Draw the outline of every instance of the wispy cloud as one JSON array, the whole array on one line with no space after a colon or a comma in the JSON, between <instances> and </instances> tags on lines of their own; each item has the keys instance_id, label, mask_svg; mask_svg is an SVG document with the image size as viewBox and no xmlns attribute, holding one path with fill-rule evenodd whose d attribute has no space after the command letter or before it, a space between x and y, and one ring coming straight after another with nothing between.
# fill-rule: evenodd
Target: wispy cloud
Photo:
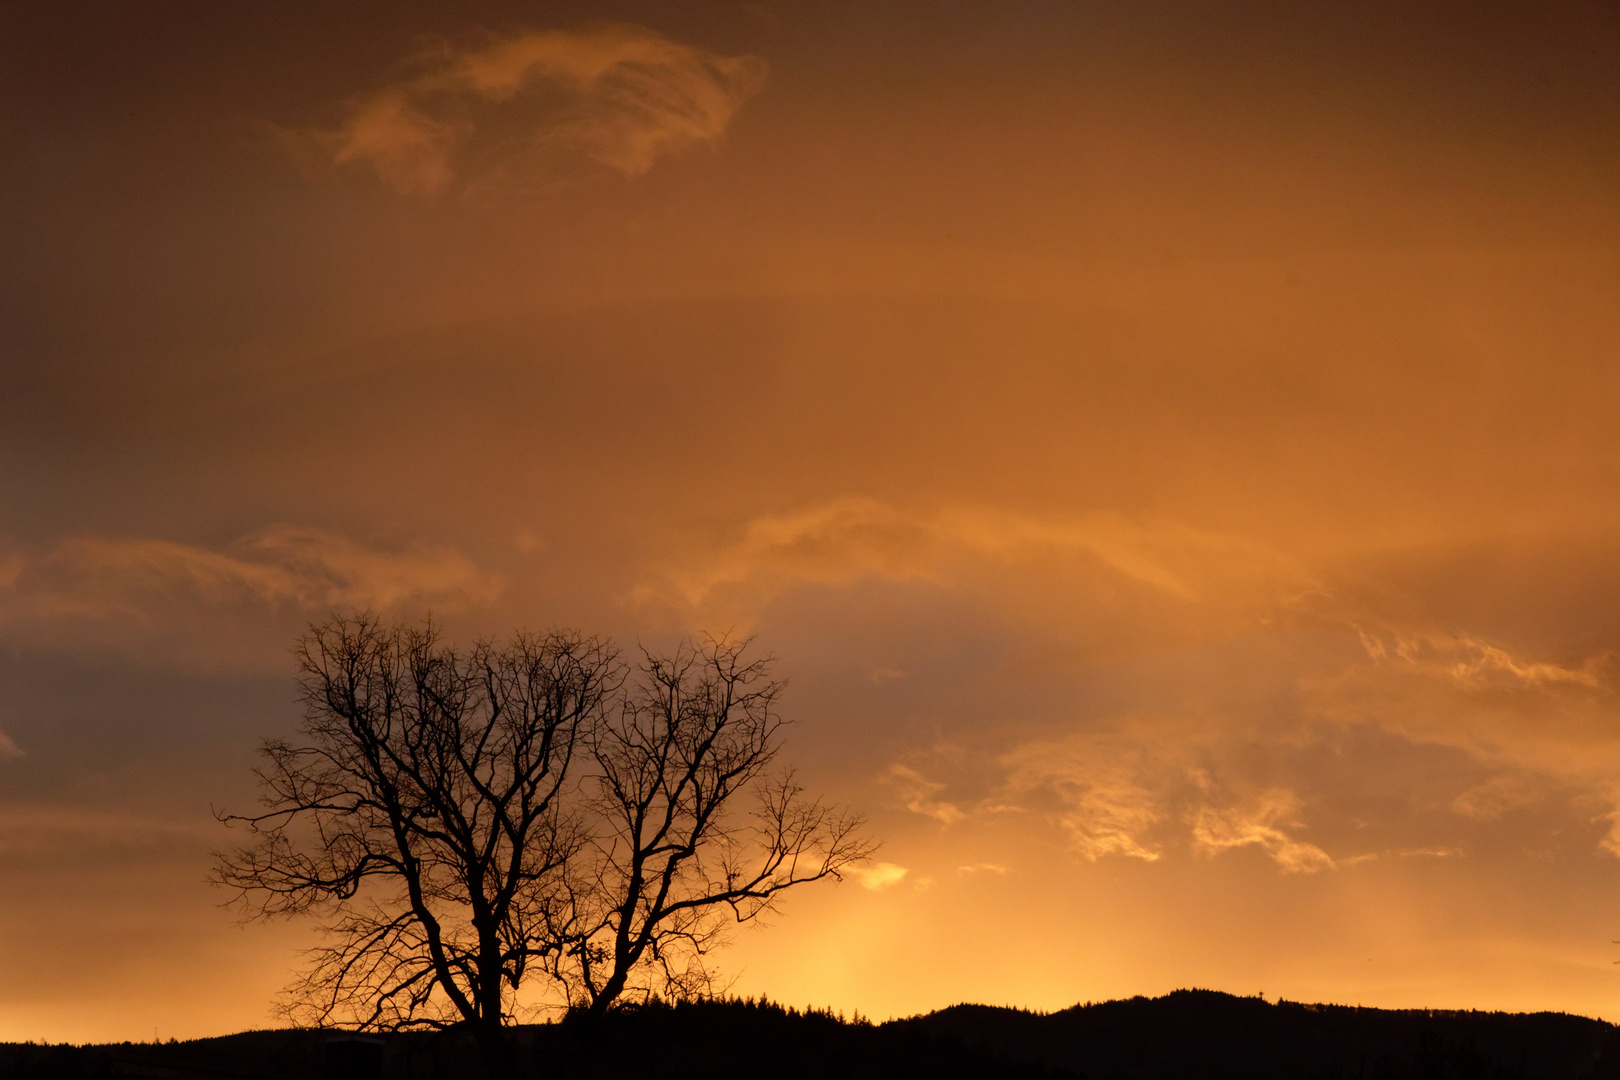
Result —
<instances>
[{"instance_id":1,"label":"wispy cloud","mask_svg":"<svg viewBox=\"0 0 1620 1080\"><path fill-rule=\"evenodd\" d=\"M372 547L330 532L278 524L250 533L220 551L157 538L85 536L66 539L45 557L26 567L9 583L14 598L0 610L9 616L21 610L38 616L136 616L151 599L190 597L212 605L246 600L307 610L334 608L390 609L408 601L455 604L489 602L500 592L501 582L452 549L418 547L392 551Z\"/></svg>"},{"instance_id":2,"label":"wispy cloud","mask_svg":"<svg viewBox=\"0 0 1620 1080\"><path fill-rule=\"evenodd\" d=\"M1469 818L1484 820L1494 819L1511 810L1530 805L1542 797L1547 787L1547 781L1539 776L1522 773L1512 773L1497 776L1464 791L1451 801L1451 808L1457 813Z\"/></svg>"},{"instance_id":3,"label":"wispy cloud","mask_svg":"<svg viewBox=\"0 0 1620 1080\"><path fill-rule=\"evenodd\" d=\"M879 862L867 866L859 865L848 867L845 871L857 880L864 888L874 891L881 891L898 884L909 874L908 868L890 862Z\"/></svg>"},{"instance_id":4,"label":"wispy cloud","mask_svg":"<svg viewBox=\"0 0 1620 1080\"><path fill-rule=\"evenodd\" d=\"M1602 671L1611 659L1606 652L1588 657L1578 668L1544 661L1525 660L1496 645L1464 633L1441 633L1431 629L1389 625L1373 628L1357 626L1363 648L1372 661L1404 665L1412 670L1447 678L1464 689L1537 688L1565 685L1596 688L1602 685Z\"/></svg>"},{"instance_id":5,"label":"wispy cloud","mask_svg":"<svg viewBox=\"0 0 1620 1080\"><path fill-rule=\"evenodd\" d=\"M952 803L935 798L947 785L929 779L913 768L899 763L890 766L885 776L898 790L908 810L948 825L960 820L965 816L962 810Z\"/></svg>"},{"instance_id":6,"label":"wispy cloud","mask_svg":"<svg viewBox=\"0 0 1620 1080\"><path fill-rule=\"evenodd\" d=\"M1090 862L1118 856L1156 863L1177 845L1208 856L1243 847L1259 847L1286 873L1311 873L1340 865L1326 850L1293 835L1302 826L1300 801L1291 789L1276 786L1257 789L1245 775L1240 753L1234 754L1219 732L1199 731L1200 725L1135 718L1119 721L1106 730L1024 742L1003 753L995 763L1003 778L993 795L966 809L964 818L1016 810L1045 821L1066 837L1071 853ZM1227 780L1218 783L1209 769L1193 762L1218 760ZM1377 856L1351 856L1343 860L1345 866Z\"/></svg>"},{"instance_id":7,"label":"wispy cloud","mask_svg":"<svg viewBox=\"0 0 1620 1080\"><path fill-rule=\"evenodd\" d=\"M1307 690L1306 709L1318 719L1345 724L1374 718L1382 729L1421 744L1451 747L1467 754L1492 775L1451 796L1450 808L1464 817L1485 820L1539 801L1553 791L1603 796L1620 760L1620 740L1614 739L1613 647L1602 643L1572 660L1531 655L1477 633L1442 628L1434 618L1384 615L1345 604L1343 611L1328 613L1353 629L1359 642L1360 662L1347 660L1335 673L1311 673L1300 682Z\"/></svg>"},{"instance_id":8,"label":"wispy cloud","mask_svg":"<svg viewBox=\"0 0 1620 1080\"><path fill-rule=\"evenodd\" d=\"M1146 838L1146 833L1162 818L1152 794L1145 789L1129 783L1117 784L1088 784L1065 793L1068 807L1058 820L1070 837L1073 849L1084 858L1094 861L1107 855L1120 855L1154 862L1161 856L1161 849Z\"/></svg>"},{"instance_id":9,"label":"wispy cloud","mask_svg":"<svg viewBox=\"0 0 1620 1080\"><path fill-rule=\"evenodd\" d=\"M756 56L721 56L630 24L595 24L569 29L526 31L490 40L475 48L443 47L418 58L419 74L354 98L338 126L309 134L336 164L365 164L402 193L441 193L471 172L509 171L535 166L556 153L579 155L631 178L646 172L662 156L719 141L742 106L763 84L767 64Z\"/></svg>"},{"instance_id":10,"label":"wispy cloud","mask_svg":"<svg viewBox=\"0 0 1620 1080\"><path fill-rule=\"evenodd\" d=\"M973 718L983 738L975 760L942 770L919 749L884 776L909 811L949 825L1003 808L1033 815L1062 831L1074 853L1085 860L1118 856L1152 861L1186 845L1206 853L1256 847L1290 873L1354 865L1357 851L1450 850L1469 840L1474 824L1548 795L1546 811L1589 816L1608 801L1620 747L1614 736L1613 638L1593 635L1560 643L1499 638L1500 625L1467 618L1470 609L1290 558L1263 544L1171 521L1101 514L1064 517L961 504L922 506L849 496L742 521L727 535L659 556L631 597L691 624L744 628L793 613L811 593L881 606L899 590L933 610L992 624L1004 655L974 677L991 681L1018 672L1002 713ZM1374 730L1417 771L1423 758L1446 761L1447 778L1380 797L1408 801L1426 833L1392 825L1376 798L1345 790L1322 756L1350 732ZM920 699L931 679L953 675L908 656L906 681L884 684L896 701ZM1147 704L1125 715L1099 712L1099 702L1128 693ZM1314 844L1298 836L1296 792L1310 800ZM1191 778L1201 768L1222 779L1223 790L1204 792ZM1604 846L1620 855L1620 824Z\"/></svg>"},{"instance_id":11,"label":"wispy cloud","mask_svg":"<svg viewBox=\"0 0 1620 1080\"><path fill-rule=\"evenodd\" d=\"M263 625L265 613L296 613L300 618L333 610L397 611L412 606L451 611L490 604L502 593L504 581L449 547L414 545L383 549L323 530L277 524L249 534L219 549L148 537L84 536L66 538L41 557L13 556L21 567L0 590L0 631L11 637L57 643L123 644L142 652L156 637L178 639L208 637L224 623Z\"/></svg>"},{"instance_id":12,"label":"wispy cloud","mask_svg":"<svg viewBox=\"0 0 1620 1080\"><path fill-rule=\"evenodd\" d=\"M1266 852L1286 873L1310 873L1335 867L1334 860L1321 848L1290 836L1286 828L1298 828L1299 800L1293 792L1285 789L1269 789L1238 805L1222 807L1202 806L1193 814L1192 833L1195 849L1211 854L1234 848L1257 846Z\"/></svg>"},{"instance_id":13,"label":"wispy cloud","mask_svg":"<svg viewBox=\"0 0 1620 1080\"><path fill-rule=\"evenodd\" d=\"M1013 804L1024 803L1045 793L1058 803L1053 818L1069 839L1071 850L1089 862L1113 855L1155 861L1162 856L1162 846L1151 834L1165 816L1164 795L1148 786L1149 779L1163 779L1164 770L1145 767L1129 749L1080 736L1059 742L1036 741L1023 744L1003 755L1000 763L1006 774L1001 799Z\"/></svg>"},{"instance_id":14,"label":"wispy cloud","mask_svg":"<svg viewBox=\"0 0 1620 1080\"><path fill-rule=\"evenodd\" d=\"M705 617L721 611L727 620L745 622L781 593L802 586L846 586L869 580L958 584L987 570L1067 564L1068 575L1095 573L1138 589L1163 602L1207 607L1277 605L1309 593L1317 587L1297 564L1258 545L1166 521L1138 522L1112 515L1050 520L967 504L915 510L868 498L848 497L748 521L734 541L658 568L632 592L633 599L644 604L664 604Z\"/></svg>"},{"instance_id":15,"label":"wispy cloud","mask_svg":"<svg viewBox=\"0 0 1620 1080\"><path fill-rule=\"evenodd\" d=\"M1605 821L1609 822L1610 827L1599 841L1599 848L1611 855L1620 857L1620 787L1610 784L1606 793L1610 809L1595 819L1600 822Z\"/></svg>"},{"instance_id":16,"label":"wispy cloud","mask_svg":"<svg viewBox=\"0 0 1620 1080\"><path fill-rule=\"evenodd\" d=\"M1448 859L1464 857L1465 853L1462 848L1453 846L1449 847L1433 846L1429 847L1407 848L1397 850L1393 854L1398 857L1406 858ZM1365 860L1376 856L1358 856L1351 859L1339 860L1341 865L1358 860Z\"/></svg>"}]
</instances>

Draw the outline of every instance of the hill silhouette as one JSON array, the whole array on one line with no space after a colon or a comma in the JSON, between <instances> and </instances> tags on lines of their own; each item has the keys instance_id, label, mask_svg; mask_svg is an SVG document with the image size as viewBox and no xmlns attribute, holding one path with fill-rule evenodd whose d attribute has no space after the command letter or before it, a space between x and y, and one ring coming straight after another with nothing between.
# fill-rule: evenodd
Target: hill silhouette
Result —
<instances>
[{"instance_id":1,"label":"hill silhouette","mask_svg":"<svg viewBox=\"0 0 1620 1080\"><path fill-rule=\"evenodd\" d=\"M1620 1080L1620 1027L1568 1014L1382 1009L1267 1001L1209 991L1181 990L1164 996L1082 1005L1049 1014L969 1004L876 1025L817 1011L801 1012L768 1002L722 1001L631 1008L596 1021L576 1020L514 1029L515 1063L520 1075L598 1080L686 1080L866 1078L1006 1078L1016 1080ZM0 1045L0 1078L71 1080L457 1080L481 1076L474 1043L457 1032L363 1037L309 1030L261 1031L181 1043L92 1046Z\"/></svg>"},{"instance_id":2,"label":"hill silhouette","mask_svg":"<svg viewBox=\"0 0 1620 1080\"><path fill-rule=\"evenodd\" d=\"M1540 1080L1620 1077L1620 1028L1592 1019L1556 1013L1516 1014L1471 1011L1397 1010L1267 1001L1202 990L1180 990L1156 999L1141 998L1084 1005L1049 1014L965 1004L884 1026L895 1031L923 1031L1018 1062L1027 1061L1086 1075L1091 1080L1477 1080Z\"/></svg>"}]
</instances>

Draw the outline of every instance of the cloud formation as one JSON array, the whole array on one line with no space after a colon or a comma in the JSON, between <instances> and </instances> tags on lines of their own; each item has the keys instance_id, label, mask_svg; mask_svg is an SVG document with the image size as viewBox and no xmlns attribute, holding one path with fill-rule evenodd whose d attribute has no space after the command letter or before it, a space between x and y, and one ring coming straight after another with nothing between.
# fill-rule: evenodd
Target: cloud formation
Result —
<instances>
[{"instance_id":1,"label":"cloud formation","mask_svg":"<svg viewBox=\"0 0 1620 1080\"><path fill-rule=\"evenodd\" d=\"M999 764L1006 776L998 794L999 805L1031 805L1044 793L1056 802L1050 816L1068 837L1071 850L1089 862L1115 855L1156 862L1164 848L1152 832L1167 817L1164 795L1148 785L1162 783L1167 774L1147 768L1131 748L1081 736L1057 742L1037 741L1021 744L1003 755Z\"/></svg>"},{"instance_id":2,"label":"cloud formation","mask_svg":"<svg viewBox=\"0 0 1620 1080\"><path fill-rule=\"evenodd\" d=\"M897 789L907 809L946 825L962 820L965 815L961 809L952 803L940 800L934 797L947 786L940 782L929 779L916 770L904 764L895 763L887 770L886 777Z\"/></svg>"},{"instance_id":3,"label":"cloud formation","mask_svg":"<svg viewBox=\"0 0 1620 1080\"><path fill-rule=\"evenodd\" d=\"M1469 788L1451 800L1450 806L1453 811L1466 817L1483 820L1499 819L1506 812L1533 804L1544 795L1547 784L1545 780L1532 774L1513 773L1495 776L1484 782Z\"/></svg>"},{"instance_id":4,"label":"cloud formation","mask_svg":"<svg viewBox=\"0 0 1620 1080\"><path fill-rule=\"evenodd\" d=\"M858 865L847 868L846 872L855 878L864 888L874 891L881 891L900 883L909 873L908 868L890 862L880 862L865 866Z\"/></svg>"},{"instance_id":5,"label":"cloud formation","mask_svg":"<svg viewBox=\"0 0 1620 1080\"><path fill-rule=\"evenodd\" d=\"M1269 789L1240 805L1224 807L1202 806L1196 812L1191 826L1195 849L1213 855L1227 849L1255 846L1261 848L1287 873L1308 873L1335 867L1335 861L1319 847L1296 839L1285 831L1284 826L1298 828L1299 801L1294 792L1284 789Z\"/></svg>"},{"instance_id":6,"label":"cloud formation","mask_svg":"<svg viewBox=\"0 0 1620 1080\"><path fill-rule=\"evenodd\" d=\"M907 811L946 826L986 822L1009 811L1056 830L1079 859L1129 858L1155 862L1175 850L1212 855L1248 848L1262 850L1284 873L1307 873L1424 851L1464 852L1483 836L1482 824L1518 814L1505 828L1539 828L1526 814L1564 816L1567 835L1620 854L1620 825L1607 840L1592 823L1620 803L1610 779L1620 764L1620 743L1613 738L1612 650L1598 637L1555 651L1495 636L1491 626L1394 589L1363 587L1329 568L1313 567L1247 540L1167 521L1104 515L1052 519L963 504L924 509L853 497L754 518L721 542L677 556L645 575L633 599L672 611L693 625L768 626L824 604L814 596L834 593L886 620L900 595L948 617L996 627L986 667L957 674L895 654L908 679L880 684L898 701L916 701L934 746L903 752L882 776ZM941 678L1000 690L982 706L963 708L961 732L975 745L941 743L935 719ZM1390 789L1344 787L1339 756L1374 743ZM1299 835L1308 801L1312 839ZM851 657L871 673L872 657Z\"/></svg>"},{"instance_id":7,"label":"cloud formation","mask_svg":"<svg viewBox=\"0 0 1620 1080\"><path fill-rule=\"evenodd\" d=\"M925 795L908 802L907 809L952 824L972 819L983 822L1012 813L1052 825L1065 837L1070 852L1088 863L1116 856L1156 863L1174 846L1207 856L1245 847L1258 847L1285 873L1309 873L1367 861L1376 855L1352 854L1336 860L1326 850L1293 834L1303 826L1301 801L1292 789L1277 786L1255 790L1244 779L1239 761L1217 732L1193 737L1171 725L1135 723L1107 735L1073 735L1061 740L1024 742L978 767L999 777L987 796L964 808L930 799L948 787L905 765L892 765L887 774ZM1199 761L1216 761L1233 784L1219 784ZM942 804L952 811L948 818L936 812Z\"/></svg>"},{"instance_id":8,"label":"cloud formation","mask_svg":"<svg viewBox=\"0 0 1620 1080\"><path fill-rule=\"evenodd\" d=\"M387 184L405 193L434 194L447 190L460 179L479 180L501 173L545 168L560 155L578 155L631 178L645 173L659 157L719 141L744 103L762 87L766 63L755 56L724 56L674 41L645 28L627 24L595 24L575 28L520 32L467 50L446 46L420 59L421 73L352 100L341 124L313 135L335 164L366 164Z\"/></svg>"},{"instance_id":9,"label":"cloud formation","mask_svg":"<svg viewBox=\"0 0 1620 1080\"><path fill-rule=\"evenodd\" d=\"M11 585L33 601L27 606L40 613L100 617L137 613L143 597L191 595L208 604L248 599L268 604L288 604L304 611L331 608L389 610L409 600L446 603L489 602L500 592L500 582L448 547L384 551L336 534L290 525L274 525L247 535L220 551L155 538L90 536L65 539L50 554L18 575Z\"/></svg>"},{"instance_id":10,"label":"cloud formation","mask_svg":"<svg viewBox=\"0 0 1620 1080\"><path fill-rule=\"evenodd\" d=\"M1271 609L1299 603L1321 588L1299 564L1258 544L1168 521L1135 521L1113 514L1050 520L976 505L949 505L934 509L907 508L868 498L848 497L749 521L735 541L654 571L632 594L642 604L665 604L700 618L747 624L778 596L804 586L846 586L878 580L958 586L987 572L1059 574L1058 587L1084 587L1077 575L1091 582L1107 578L1106 591L1117 593L1120 585L1182 612Z\"/></svg>"},{"instance_id":11,"label":"cloud formation","mask_svg":"<svg viewBox=\"0 0 1620 1080\"><path fill-rule=\"evenodd\" d=\"M392 550L371 546L334 533L291 525L275 525L255 531L218 550L158 538L91 536L68 537L42 557L10 556L18 569L0 589L0 634L46 644L79 634L103 643L140 648L153 633L205 638L221 626L263 625L265 613L291 613L302 619L330 611L371 610L388 613L422 606L450 612L492 603L505 588L502 580L448 547L410 546Z\"/></svg>"},{"instance_id":12,"label":"cloud formation","mask_svg":"<svg viewBox=\"0 0 1620 1080\"><path fill-rule=\"evenodd\" d=\"M1519 688L1538 688L1564 684L1595 688L1602 686L1602 671L1611 658L1606 651L1586 657L1579 666L1571 667L1549 662L1521 660L1500 647L1461 633L1444 635L1423 629L1412 631L1393 625L1371 631L1360 629L1361 643L1372 661L1397 662L1412 669L1449 678L1462 688L1478 690L1506 687Z\"/></svg>"}]
</instances>

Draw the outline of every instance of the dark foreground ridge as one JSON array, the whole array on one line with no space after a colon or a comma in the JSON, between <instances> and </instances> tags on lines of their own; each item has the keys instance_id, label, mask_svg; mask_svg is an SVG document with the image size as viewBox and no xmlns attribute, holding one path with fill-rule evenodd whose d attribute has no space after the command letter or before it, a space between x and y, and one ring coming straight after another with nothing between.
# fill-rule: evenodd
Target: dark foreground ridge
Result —
<instances>
[{"instance_id":1,"label":"dark foreground ridge","mask_svg":"<svg viewBox=\"0 0 1620 1080\"><path fill-rule=\"evenodd\" d=\"M592 1022L580 1020L514 1029L513 1058L503 1071L510 1077L592 1080L748 1080L1005 1078L1009 1080L1497 1080L1620 1080L1620 1028L1597 1020L1555 1013L1521 1014L1425 1010L1391 1010L1267 1001L1185 989L1165 996L1084 1005L1049 1014L968 1004L879 1025L762 1002L730 1001L642 1007ZM475 1080L485 1075L473 1041L456 1033L363 1037L305 1029L246 1033L182 1043L91 1046L0 1045L0 1078L197 1080Z\"/></svg>"}]
</instances>

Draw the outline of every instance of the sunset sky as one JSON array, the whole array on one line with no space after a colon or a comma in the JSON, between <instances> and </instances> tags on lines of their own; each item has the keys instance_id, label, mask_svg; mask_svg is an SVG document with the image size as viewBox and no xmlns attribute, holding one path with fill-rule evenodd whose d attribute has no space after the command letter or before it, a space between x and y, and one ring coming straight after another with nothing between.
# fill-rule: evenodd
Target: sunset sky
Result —
<instances>
[{"instance_id":1,"label":"sunset sky","mask_svg":"<svg viewBox=\"0 0 1620 1080\"><path fill-rule=\"evenodd\" d=\"M789 680L790 756L811 788L863 810L884 847L862 874L793 894L767 928L740 931L722 962L739 992L887 1018L970 1001L1044 1008L1191 986L1347 1004L1571 1011L1620 1021L1620 395L1620 6L1606 2L668 2L10 3L0 15L0 1039L151 1039L262 1027L312 937L302 922L241 926L206 882L210 850L234 843L212 812L251 807L255 746L296 726L291 644L331 610L439 617L458 640L564 625L658 648L689 631L751 635Z\"/></svg>"}]
</instances>

